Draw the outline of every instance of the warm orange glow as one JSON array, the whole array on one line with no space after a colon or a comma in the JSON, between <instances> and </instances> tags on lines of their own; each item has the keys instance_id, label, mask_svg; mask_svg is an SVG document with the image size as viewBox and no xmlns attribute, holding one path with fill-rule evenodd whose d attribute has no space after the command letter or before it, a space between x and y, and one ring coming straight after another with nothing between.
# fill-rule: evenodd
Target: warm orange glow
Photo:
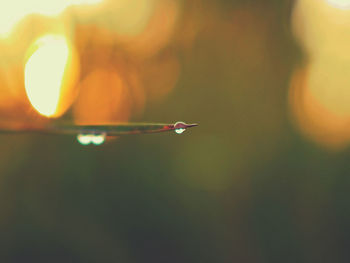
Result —
<instances>
[{"instance_id":1,"label":"warm orange glow","mask_svg":"<svg viewBox=\"0 0 350 263\"><path fill-rule=\"evenodd\" d=\"M128 120L131 115L140 116L147 100L159 99L167 95L175 86L181 70L176 49L166 49L168 45L177 45L177 31L182 29L179 25L184 3L171 0L117 0L80 0L52 1L34 0L25 1L13 0L10 4L0 10L0 23L5 29L0 29L0 39L2 32L11 33L10 37L0 40L0 50L4 58L19 69L15 79L11 77L8 61L0 77L0 90L6 91L0 99L6 101L2 105L3 111L13 112L10 108L17 107L20 115L36 115L30 109L34 109L42 115L48 117L60 117L74 102L73 109L74 118L80 123L91 123ZM100 3L104 4L71 8L63 13L64 9L74 4ZM79 66L77 58L81 61L82 79L78 74ZM11 19L5 19L5 15L1 17L2 12L11 15ZM28 14L41 14L30 16L22 18ZM15 84L12 79L19 80ZM1 24L2 19L7 22ZM82 92L77 92L80 87ZM12 94L16 95L16 101Z\"/></svg>"},{"instance_id":2,"label":"warm orange glow","mask_svg":"<svg viewBox=\"0 0 350 263\"><path fill-rule=\"evenodd\" d=\"M119 42L128 51L141 58L151 57L168 44L175 30L181 14L181 5L178 1L168 0L119 0L117 1L109 0L97 10L91 9L87 10L83 9L76 10L77 18L80 26L79 29L89 28L85 35L93 39L98 39L102 36L105 41L114 42ZM111 14L109 10L114 10Z\"/></svg>"},{"instance_id":3,"label":"warm orange glow","mask_svg":"<svg viewBox=\"0 0 350 263\"><path fill-rule=\"evenodd\" d=\"M321 99L319 94L310 86L315 85L310 83L311 67L307 67L295 72L291 83L290 94L289 99L292 112L298 126L304 135L316 142L329 148L336 149L342 148L350 143L350 113L344 113L344 104L342 105L341 100L337 100L340 103L339 108L331 106L336 105L335 101L329 105ZM322 87L320 87L320 92L322 92Z\"/></svg>"},{"instance_id":4,"label":"warm orange glow","mask_svg":"<svg viewBox=\"0 0 350 263\"><path fill-rule=\"evenodd\" d=\"M294 31L304 49L307 53L308 58L306 65L303 69L296 72L293 78L290 93L291 106L295 117L298 124L303 133L313 140L328 147L337 148L343 147L350 143L350 106L349 102L350 94L350 56L348 50L350 43L350 36L348 33L350 29L350 10L346 10L345 5L350 1L332 0L299 0L294 11L293 19Z\"/></svg>"},{"instance_id":5,"label":"warm orange glow","mask_svg":"<svg viewBox=\"0 0 350 263\"><path fill-rule=\"evenodd\" d=\"M295 34L311 59L322 56L322 57L327 56L343 58L345 57L350 58L348 50L350 43L350 36L349 32L350 28L350 10L339 9L334 7L324 0L299 0L296 5L293 15L293 25Z\"/></svg>"},{"instance_id":6,"label":"warm orange glow","mask_svg":"<svg viewBox=\"0 0 350 263\"><path fill-rule=\"evenodd\" d=\"M340 117L350 117L350 105L349 101L350 95L350 81L349 77L350 71L350 61L328 58L322 58L324 59L316 60L310 64L308 70L308 74L306 78L307 87L309 91L315 98L321 104L331 112Z\"/></svg>"},{"instance_id":7,"label":"warm orange glow","mask_svg":"<svg viewBox=\"0 0 350 263\"><path fill-rule=\"evenodd\" d=\"M152 56L162 48L168 44L175 29L176 24L178 20L180 13L180 7L179 2L168 0L163 0L158 2L154 9L153 15L151 17L147 25L142 32L141 30L138 35L134 35L128 38L126 36L123 41L125 41L127 45L127 49L135 53L139 56Z\"/></svg>"},{"instance_id":8,"label":"warm orange glow","mask_svg":"<svg viewBox=\"0 0 350 263\"><path fill-rule=\"evenodd\" d=\"M65 37L57 35L46 35L36 41L30 49L30 51L34 50L27 61L25 67L25 87L27 95L33 107L42 115L50 117L56 117L62 113L59 109L60 100L66 91L70 86L65 78L69 81L73 79L72 72L72 50Z\"/></svg>"},{"instance_id":9,"label":"warm orange glow","mask_svg":"<svg viewBox=\"0 0 350 263\"><path fill-rule=\"evenodd\" d=\"M82 82L80 86L80 92L76 102L74 105L74 111L75 121L80 124L94 124L121 121L127 121L131 112L131 98L126 85L127 85L121 74L113 70L105 69L97 69L89 74Z\"/></svg>"},{"instance_id":10,"label":"warm orange glow","mask_svg":"<svg viewBox=\"0 0 350 263\"><path fill-rule=\"evenodd\" d=\"M39 14L53 16L60 14L63 10L72 5L91 4L95 4L100 2L103 0L68 0L64 1L60 0L49 0L51 1L43 0L13 0L9 1L0 1L0 36L7 36L15 25L22 19L26 16L30 14Z\"/></svg>"},{"instance_id":11,"label":"warm orange glow","mask_svg":"<svg viewBox=\"0 0 350 263\"><path fill-rule=\"evenodd\" d=\"M155 5L160 1L165 1L163 0L106 0L103 6L98 10L76 10L79 22L83 24L87 22L87 24L93 24L100 28L104 28L114 32L116 34L123 36L134 36L139 34L143 31L152 15L153 14Z\"/></svg>"},{"instance_id":12,"label":"warm orange glow","mask_svg":"<svg viewBox=\"0 0 350 263\"><path fill-rule=\"evenodd\" d=\"M146 90L147 97L152 100L159 100L163 98L171 92L175 86L177 82L180 72L180 64L177 57L171 54L164 54L166 55L159 56L159 58L148 62L141 71L143 78L143 82L145 86Z\"/></svg>"}]
</instances>

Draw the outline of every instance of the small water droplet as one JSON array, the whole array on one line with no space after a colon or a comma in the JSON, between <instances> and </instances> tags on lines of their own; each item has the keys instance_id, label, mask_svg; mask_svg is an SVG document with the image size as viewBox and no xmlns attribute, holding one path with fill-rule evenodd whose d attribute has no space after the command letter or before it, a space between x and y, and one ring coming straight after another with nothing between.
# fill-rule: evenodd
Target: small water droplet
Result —
<instances>
[{"instance_id":1,"label":"small water droplet","mask_svg":"<svg viewBox=\"0 0 350 263\"><path fill-rule=\"evenodd\" d=\"M95 134L97 135L93 135L92 139L92 143L95 145L100 145L104 143L106 138L106 135L104 134Z\"/></svg>"},{"instance_id":2,"label":"small water droplet","mask_svg":"<svg viewBox=\"0 0 350 263\"><path fill-rule=\"evenodd\" d=\"M174 128L175 133L180 134L182 134L186 129L187 125L183 122L176 122L174 126L175 130Z\"/></svg>"}]
</instances>

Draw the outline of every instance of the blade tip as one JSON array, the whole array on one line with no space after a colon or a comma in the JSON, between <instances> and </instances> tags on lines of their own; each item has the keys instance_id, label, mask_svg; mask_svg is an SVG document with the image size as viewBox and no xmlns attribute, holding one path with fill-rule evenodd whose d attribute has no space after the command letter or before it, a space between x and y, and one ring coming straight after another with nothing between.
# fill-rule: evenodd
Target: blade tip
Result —
<instances>
[{"instance_id":1,"label":"blade tip","mask_svg":"<svg viewBox=\"0 0 350 263\"><path fill-rule=\"evenodd\" d=\"M193 123L191 124L187 124L187 128L189 128L199 126L199 124L197 123Z\"/></svg>"}]
</instances>

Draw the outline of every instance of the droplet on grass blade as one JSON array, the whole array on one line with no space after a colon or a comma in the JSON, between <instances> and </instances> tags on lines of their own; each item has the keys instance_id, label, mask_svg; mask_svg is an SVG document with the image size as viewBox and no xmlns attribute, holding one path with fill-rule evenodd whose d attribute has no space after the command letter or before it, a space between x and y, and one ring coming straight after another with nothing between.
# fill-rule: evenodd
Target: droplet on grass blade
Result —
<instances>
[{"instance_id":1,"label":"droplet on grass blade","mask_svg":"<svg viewBox=\"0 0 350 263\"><path fill-rule=\"evenodd\" d=\"M92 135L92 136L91 140L94 145L100 145L104 143L106 138L106 136L103 132L102 134L98 134Z\"/></svg>"},{"instance_id":2,"label":"droplet on grass blade","mask_svg":"<svg viewBox=\"0 0 350 263\"><path fill-rule=\"evenodd\" d=\"M0 133L8 133L12 134L27 133L36 133L58 135L74 135L80 144L85 145L92 144L99 145L104 142L107 136L111 137L124 135L156 133L163 132L174 131L178 134L183 133L186 129L197 126L199 125L195 123L191 124L187 124L183 122L178 122L174 124L152 123L121 123L101 125L78 125L66 123L37 124L27 123L12 123L2 124L0 121Z\"/></svg>"},{"instance_id":3,"label":"droplet on grass blade","mask_svg":"<svg viewBox=\"0 0 350 263\"><path fill-rule=\"evenodd\" d=\"M77 137L78 142L83 145L88 145L92 143L92 144L96 145L100 145L104 143L106 138L106 134L104 133L100 133L102 134L78 134Z\"/></svg>"},{"instance_id":4,"label":"droplet on grass blade","mask_svg":"<svg viewBox=\"0 0 350 263\"><path fill-rule=\"evenodd\" d=\"M91 139L91 135L89 134L78 134L77 137L78 142L83 145L87 145L90 144L92 140Z\"/></svg>"},{"instance_id":5,"label":"droplet on grass blade","mask_svg":"<svg viewBox=\"0 0 350 263\"><path fill-rule=\"evenodd\" d=\"M175 133L180 134L181 134L186 130L187 124L186 124L183 122L176 122L174 125L175 130L174 128Z\"/></svg>"}]
</instances>

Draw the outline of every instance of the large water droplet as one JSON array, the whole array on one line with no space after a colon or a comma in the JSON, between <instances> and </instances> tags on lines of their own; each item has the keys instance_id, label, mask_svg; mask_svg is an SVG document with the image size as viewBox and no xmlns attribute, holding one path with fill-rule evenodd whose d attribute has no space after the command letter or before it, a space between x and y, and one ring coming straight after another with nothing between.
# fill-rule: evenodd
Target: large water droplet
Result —
<instances>
[{"instance_id":1,"label":"large water droplet","mask_svg":"<svg viewBox=\"0 0 350 263\"><path fill-rule=\"evenodd\" d=\"M182 134L186 129L187 125L183 122L176 122L174 126L175 130L174 128L175 133L180 134Z\"/></svg>"},{"instance_id":2,"label":"large water droplet","mask_svg":"<svg viewBox=\"0 0 350 263\"><path fill-rule=\"evenodd\" d=\"M92 143L95 145L100 145L104 143L106 136L105 132L100 134L78 134L77 137L78 142L83 145L88 145Z\"/></svg>"}]
</instances>

